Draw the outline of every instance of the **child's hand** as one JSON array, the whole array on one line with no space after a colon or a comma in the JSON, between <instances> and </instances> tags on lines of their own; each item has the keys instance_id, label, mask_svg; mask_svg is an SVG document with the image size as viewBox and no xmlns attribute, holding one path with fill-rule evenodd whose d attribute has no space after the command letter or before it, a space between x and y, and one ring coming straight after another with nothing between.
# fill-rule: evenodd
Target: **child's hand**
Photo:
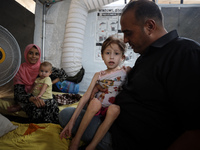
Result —
<instances>
[{"instance_id":1,"label":"child's hand","mask_svg":"<svg viewBox=\"0 0 200 150\"><path fill-rule=\"evenodd\" d=\"M68 123L63 130L60 135L61 140L63 138L67 138L71 137L71 130L72 132L73 125L72 121L69 121Z\"/></svg>"}]
</instances>

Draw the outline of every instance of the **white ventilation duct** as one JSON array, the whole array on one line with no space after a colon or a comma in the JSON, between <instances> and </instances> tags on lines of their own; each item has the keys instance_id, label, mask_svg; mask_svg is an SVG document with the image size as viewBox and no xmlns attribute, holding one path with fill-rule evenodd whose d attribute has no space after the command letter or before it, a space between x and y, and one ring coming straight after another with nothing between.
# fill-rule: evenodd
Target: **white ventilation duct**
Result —
<instances>
[{"instance_id":1,"label":"white ventilation duct","mask_svg":"<svg viewBox=\"0 0 200 150\"><path fill-rule=\"evenodd\" d=\"M103 6L111 3L116 1L118 0L72 0L70 5L67 23L66 26L65 34L64 38L62 54L62 62L61 66L66 72L69 76L74 76L79 72L82 67L82 55L81 57L83 47L84 35L86 23L87 19L88 11L95 9L97 9Z\"/></svg>"}]
</instances>

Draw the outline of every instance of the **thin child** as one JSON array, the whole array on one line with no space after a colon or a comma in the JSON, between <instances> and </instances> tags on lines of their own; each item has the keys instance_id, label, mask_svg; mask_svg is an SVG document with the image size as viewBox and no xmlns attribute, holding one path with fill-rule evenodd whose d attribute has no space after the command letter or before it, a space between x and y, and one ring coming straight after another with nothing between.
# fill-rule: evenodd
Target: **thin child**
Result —
<instances>
[{"instance_id":1,"label":"thin child","mask_svg":"<svg viewBox=\"0 0 200 150\"><path fill-rule=\"evenodd\" d=\"M61 139L63 138L67 138L67 136L72 136L72 129L74 126L76 120L84 106L86 105L90 98L93 89L96 83L98 83L107 90L103 92L99 92L95 98L90 101L86 111L77 132L72 140L69 150L77 150L82 136L87 127L94 116L98 116L104 119L102 123L99 127L93 139L86 148L87 149L94 150L111 126L114 121L120 113L120 107L114 103L116 95L120 92L123 81L125 80L126 74L130 69L130 67L120 67L120 65L123 61L125 57L124 53L126 47L125 43L121 40L114 37L115 36L109 36L104 42L101 49L101 55L104 62L107 67L106 70L95 73L90 85L86 92L81 99L74 113L69 121L60 135Z\"/></svg>"}]
</instances>

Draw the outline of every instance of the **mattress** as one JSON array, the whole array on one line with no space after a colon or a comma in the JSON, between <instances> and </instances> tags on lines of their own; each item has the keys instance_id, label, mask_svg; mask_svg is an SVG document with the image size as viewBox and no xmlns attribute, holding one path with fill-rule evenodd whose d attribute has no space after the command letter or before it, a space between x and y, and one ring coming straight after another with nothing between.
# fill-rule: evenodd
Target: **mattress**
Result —
<instances>
[{"instance_id":1,"label":"mattress","mask_svg":"<svg viewBox=\"0 0 200 150\"><path fill-rule=\"evenodd\" d=\"M63 139L61 140L59 136L62 130L62 128L59 124L47 123L33 124L35 123L21 123L12 121L13 125L19 126L14 130L9 132L1 137L0 138L0 150L53 150L67 150L70 144L71 138ZM14 116L27 118L26 112L22 111L23 110L13 113L6 112L8 107L13 105L14 101L13 96L14 98L13 90L9 88L0 87L0 112L3 116L4 115ZM67 105L59 105L59 109L60 111L67 107L77 107L78 103L79 102L75 102L75 103ZM54 95L67 94L65 93L57 92L53 92ZM7 90L5 91L4 89L9 89L9 91ZM81 145L84 143L82 142L79 144Z\"/></svg>"},{"instance_id":2,"label":"mattress","mask_svg":"<svg viewBox=\"0 0 200 150\"><path fill-rule=\"evenodd\" d=\"M11 122L19 127L12 131L1 137L0 138L0 150L67 150L71 139L60 139L59 135L62 130L61 126L57 124L48 123L38 124L24 124L13 122ZM36 130L32 130L32 128L38 126L34 129Z\"/></svg>"},{"instance_id":3,"label":"mattress","mask_svg":"<svg viewBox=\"0 0 200 150\"><path fill-rule=\"evenodd\" d=\"M5 97L0 97L0 113L4 115L7 115L21 117L28 118L25 112L21 110L17 112L11 113L10 114L7 110L7 108L13 105L14 103L13 94L8 95L10 96L7 95L7 97L3 96ZM60 105L59 108L60 111L67 107L77 107L78 102L75 103L67 105ZM54 95L61 94L67 94L65 93L57 92L53 92Z\"/></svg>"}]
</instances>

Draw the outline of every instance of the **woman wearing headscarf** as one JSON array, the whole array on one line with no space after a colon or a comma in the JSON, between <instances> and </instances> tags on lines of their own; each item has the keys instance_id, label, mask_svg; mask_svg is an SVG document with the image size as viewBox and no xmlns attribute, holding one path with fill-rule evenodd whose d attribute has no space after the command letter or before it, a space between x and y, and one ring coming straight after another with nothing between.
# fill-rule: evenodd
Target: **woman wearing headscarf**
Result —
<instances>
[{"instance_id":1,"label":"woman wearing headscarf","mask_svg":"<svg viewBox=\"0 0 200 150\"><path fill-rule=\"evenodd\" d=\"M17 105L13 106L12 106L7 110L13 111L17 111L22 108L23 112L24 110L28 116L30 120L30 122L41 123L47 122L54 123L58 123L58 115L59 111L57 103L54 99L47 101L44 102L42 99L36 100L32 94L30 92L33 87L35 79L37 78L39 72L39 68L41 63L40 59L41 57L41 50L37 45L33 44L29 44L25 49L24 53L25 61L26 62L22 63L17 73L14 78L14 100ZM56 83L60 80L64 80L67 76L64 70L62 69L53 68L52 71L53 80L52 83Z\"/></svg>"}]
</instances>

